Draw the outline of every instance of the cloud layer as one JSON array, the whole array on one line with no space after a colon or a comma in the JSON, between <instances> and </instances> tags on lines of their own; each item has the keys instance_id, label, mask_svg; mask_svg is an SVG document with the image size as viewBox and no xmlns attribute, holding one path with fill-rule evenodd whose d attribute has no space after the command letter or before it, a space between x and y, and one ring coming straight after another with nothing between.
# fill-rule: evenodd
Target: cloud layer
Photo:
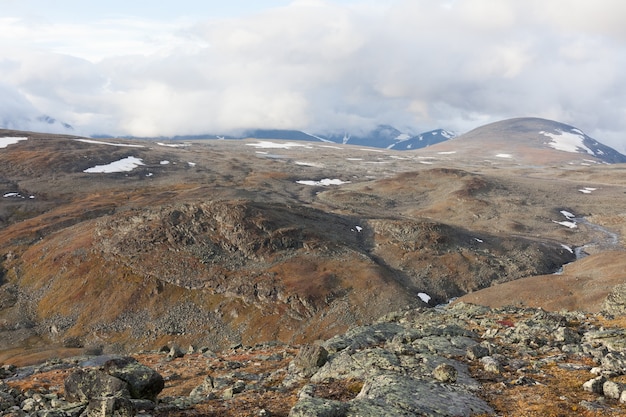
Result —
<instances>
[{"instance_id":1,"label":"cloud layer","mask_svg":"<svg viewBox=\"0 0 626 417\"><path fill-rule=\"evenodd\" d=\"M78 127L81 132L142 135L225 133L251 128L294 128L317 132L365 130L384 122L416 133L438 127L463 132L484 123L517 116L539 116L571 124L624 153L626 146L626 4L620 0L528 0L523 2L516 0L402 0L381 2L297 0L285 6L234 18L194 19L173 17L167 21L127 18L61 23L17 16L0 18L0 71L2 75L0 109L6 116L41 112Z\"/></svg>"}]
</instances>

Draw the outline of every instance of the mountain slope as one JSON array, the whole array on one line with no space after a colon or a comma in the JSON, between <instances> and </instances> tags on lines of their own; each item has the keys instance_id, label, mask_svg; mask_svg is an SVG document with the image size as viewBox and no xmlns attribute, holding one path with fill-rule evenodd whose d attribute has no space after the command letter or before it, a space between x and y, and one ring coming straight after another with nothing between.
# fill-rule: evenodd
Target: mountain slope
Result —
<instances>
[{"instance_id":1,"label":"mountain slope","mask_svg":"<svg viewBox=\"0 0 626 417\"><path fill-rule=\"evenodd\" d=\"M437 145L436 150L442 152L458 152L469 159L488 158L510 159L518 162L543 164L553 162L565 162L569 161L581 163L589 162L620 163L626 162L626 156L586 135L579 129L569 125L554 121L538 118L515 118L484 125L444 143Z\"/></svg>"},{"instance_id":2,"label":"mountain slope","mask_svg":"<svg viewBox=\"0 0 626 417\"><path fill-rule=\"evenodd\" d=\"M455 137L454 133L441 129L437 129L431 131L422 133L414 137L400 141L387 147L390 149L399 150L413 150L426 147L449 140Z\"/></svg>"}]
</instances>

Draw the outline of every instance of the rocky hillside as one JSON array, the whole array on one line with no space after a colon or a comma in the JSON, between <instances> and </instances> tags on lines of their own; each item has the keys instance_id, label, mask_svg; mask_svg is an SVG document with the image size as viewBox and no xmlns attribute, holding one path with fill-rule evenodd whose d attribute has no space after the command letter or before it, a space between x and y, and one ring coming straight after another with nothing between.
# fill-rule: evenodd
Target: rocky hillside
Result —
<instances>
[{"instance_id":1,"label":"rocky hillside","mask_svg":"<svg viewBox=\"0 0 626 417\"><path fill-rule=\"evenodd\" d=\"M20 356L41 359L75 353L75 348L115 354L156 348L171 340L181 345L195 344L218 350L239 343L250 346L271 341L298 344L331 337L403 307L428 307L502 283L560 272L564 264L581 265L585 254L601 256L604 267L617 271L623 248L620 237L625 231L626 183L623 166L601 164L525 165L512 158L469 158L432 149L408 153L319 143L260 141L167 142L107 140L6 131L0 135L0 361ZM578 279L590 269L569 267L571 279ZM612 289L605 287L596 300L603 300ZM564 153L555 149L544 149L547 155Z\"/></svg>"},{"instance_id":2,"label":"rocky hillside","mask_svg":"<svg viewBox=\"0 0 626 417\"><path fill-rule=\"evenodd\" d=\"M433 309L419 308L391 313L369 325L352 328L347 332L314 344L293 346L276 343L247 346L235 345L224 351L214 352L206 348L166 346L160 351L138 353L132 358L99 355L51 361L35 366L6 365L1 369L0 396L0 415L13 416L38 415L73 416L85 411L93 416L125 415L166 416L406 416L626 416L626 335L622 319L616 320L608 313L594 315L577 312L550 313L543 310L510 307L494 309L457 302L454 306ZM611 305L614 309L626 299L616 294Z\"/></svg>"}]
</instances>

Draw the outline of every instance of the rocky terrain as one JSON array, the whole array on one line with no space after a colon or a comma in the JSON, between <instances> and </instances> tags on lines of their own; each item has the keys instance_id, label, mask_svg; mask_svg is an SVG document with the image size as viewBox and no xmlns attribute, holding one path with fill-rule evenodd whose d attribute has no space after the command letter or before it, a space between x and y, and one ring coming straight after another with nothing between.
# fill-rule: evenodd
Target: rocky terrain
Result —
<instances>
[{"instance_id":1,"label":"rocky terrain","mask_svg":"<svg viewBox=\"0 0 626 417\"><path fill-rule=\"evenodd\" d=\"M323 341L298 347L277 343L258 344L252 347L237 345L216 353L205 348L165 346L159 351L138 353L133 358L111 355L57 359L35 366L3 366L0 388L0 415L13 416L143 415L164 416L452 416L613 416L626 415L626 331L621 318L578 312L549 312L539 309L509 307L497 309L458 303L449 307L409 309L391 313L369 325L352 328L345 333Z\"/></svg>"},{"instance_id":2,"label":"rocky terrain","mask_svg":"<svg viewBox=\"0 0 626 417\"><path fill-rule=\"evenodd\" d=\"M116 358L131 355L164 376L165 387L150 413L236 415L330 415L380 415L380 407L401 415L524 415L515 407L556 390L567 390L551 400L565 407L553 413L621 412L619 401L599 399L600 389L588 394L581 387L608 354L622 351L588 335L620 326L623 304L626 185L625 166L602 159L616 156L574 128L541 119L516 119L484 127L428 148L404 152L343 145L265 140L169 142L95 139L14 131L0 131L0 364L5 364L11 413L27 399L30 384L57 391L42 394L63 397L64 378L93 358ZM294 370L302 360L294 357L312 345L325 347L312 350L324 364L319 370ZM169 358L156 352L163 346L202 346L202 352ZM423 390L446 399L439 405L396 400L407 391L412 399ZM476 346L485 347L494 372L466 351ZM356 371L350 361L363 362L371 355L375 370ZM601 368L598 375L620 384L621 377ZM541 320L530 337L516 335ZM513 377L533 379L534 384L512 384ZM373 334L352 346L360 331ZM223 362L242 362L233 369L222 369ZM198 403L192 390L207 392ZM464 303L434 308L458 298ZM237 391L225 402L224 389ZM457 403L473 404L464 410L454 408ZM552 363L536 362L557 355ZM553 385L562 379L569 389Z\"/></svg>"}]
</instances>

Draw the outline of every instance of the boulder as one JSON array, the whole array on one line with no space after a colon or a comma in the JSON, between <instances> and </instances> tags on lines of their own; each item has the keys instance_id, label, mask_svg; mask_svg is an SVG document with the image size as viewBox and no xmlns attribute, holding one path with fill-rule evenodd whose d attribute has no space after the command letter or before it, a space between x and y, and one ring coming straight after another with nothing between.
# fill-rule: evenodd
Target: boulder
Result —
<instances>
[{"instance_id":1,"label":"boulder","mask_svg":"<svg viewBox=\"0 0 626 417\"><path fill-rule=\"evenodd\" d=\"M142 364L132 357L123 357L109 360L105 363L103 368L106 373L127 383L130 397L134 399L145 399L155 401L158 395L164 388L164 380L161 375L149 367Z\"/></svg>"},{"instance_id":2,"label":"boulder","mask_svg":"<svg viewBox=\"0 0 626 417\"><path fill-rule=\"evenodd\" d=\"M66 399L71 402L86 402L93 398L106 397L130 397L130 394L127 382L96 369L78 369L67 377L64 382Z\"/></svg>"},{"instance_id":3,"label":"boulder","mask_svg":"<svg viewBox=\"0 0 626 417\"><path fill-rule=\"evenodd\" d=\"M319 368L325 364L328 358L328 352L323 346L312 344L314 345L306 345L302 347L292 363L293 370L300 375L304 377L311 377Z\"/></svg>"}]
</instances>

